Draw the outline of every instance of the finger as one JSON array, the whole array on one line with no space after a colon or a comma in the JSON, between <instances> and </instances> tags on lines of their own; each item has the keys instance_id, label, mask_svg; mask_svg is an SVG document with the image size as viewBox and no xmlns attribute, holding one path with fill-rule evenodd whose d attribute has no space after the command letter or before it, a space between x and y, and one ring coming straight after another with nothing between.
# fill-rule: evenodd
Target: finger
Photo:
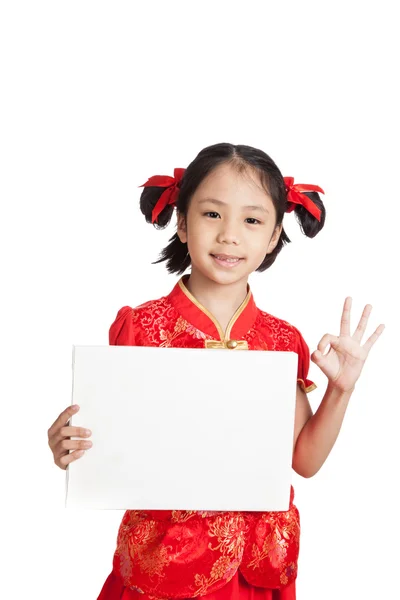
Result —
<instances>
[{"instance_id":1,"label":"finger","mask_svg":"<svg viewBox=\"0 0 400 600\"><path fill-rule=\"evenodd\" d=\"M92 434L91 430L81 427L65 426L58 430L54 436L49 439L49 447L54 448L61 440L66 438L69 439L72 437L83 438L89 438Z\"/></svg>"},{"instance_id":2,"label":"finger","mask_svg":"<svg viewBox=\"0 0 400 600\"><path fill-rule=\"evenodd\" d=\"M65 470L68 465L72 462L80 458L85 454L85 450L77 450L62 456L56 461L57 466L64 469Z\"/></svg>"},{"instance_id":3,"label":"finger","mask_svg":"<svg viewBox=\"0 0 400 600\"><path fill-rule=\"evenodd\" d=\"M81 450L79 449L85 450L91 448L93 444L90 440L78 440L62 439L57 445L54 453L56 456L60 456L71 450Z\"/></svg>"},{"instance_id":4,"label":"finger","mask_svg":"<svg viewBox=\"0 0 400 600\"><path fill-rule=\"evenodd\" d=\"M78 427L68 426L66 427L62 427L59 431L61 438L70 437L81 437L83 438L90 437L92 434L91 430L87 429L83 427Z\"/></svg>"},{"instance_id":5,"label":"finger","mask_svg":"<svg viewBox=\"0 0 400 600\"><path fill-rule=\"evenodd\" d=\"M369 317L372 310L372 305L368 304L367 304L364 309L358 325L353 335L353 339L359 343L360 343L365 332Z\"/></svg>"},{"instance_id":6,"label":"finger","mask_svg":"<svg viewBox=\"0 0 400 600\"><path fill-rule=\"evenodd\" d=\"M80 407L78 405L74 405L68 407L60 414L51 426L48 431L48 437L50 438L64 425L69 421L72 416L78 412Z\"/></svg>"},{"instance_id":7,"label":"finger","mask_svg":"<svg viewBox=\"0 0 400 600\"><path fill-rule=\"evenodd\" d=\"M317 363L320 367L324 367L326 365L330 363L329 354L329 350L327 354L322 354L322 352L321 351L317 349L311 354L310 358L313 362Z\"/></svg>"},{"instance_id":8,"label":"finger","mask_svg":"<svg viewBox=\"0 0 400 600\"><path fill-rule=\"evenodd\" d=\"M368 352L366 353L368 353L381 334L385 328L385 324L380 324L375 331L368 339L362 347Z\"/></svg>"},{"instance_id":9,"label":"finger","mask_svg":"<svg viewBox=\"0 0 400 600\"><path fill-rule=\"evenodd\" d=\"M327 346L330 344L335 344L335 345L339 342L339 338L336 336L329 334L325 334L321 339L317 347L318 351L323 355Z\"/></svg>"},{"instance_id":10,"label":"finger","mask_svg":"<svg viewBox=\"0 0 400 600\"><path fill-rule=\"evenodd\" d=\"M340 334L341 335L345 336L350 335L350 314L352 303L352 298L350 297L346 297L344 304L342 315L341 319Z\"/></svg>"}]
</instances>

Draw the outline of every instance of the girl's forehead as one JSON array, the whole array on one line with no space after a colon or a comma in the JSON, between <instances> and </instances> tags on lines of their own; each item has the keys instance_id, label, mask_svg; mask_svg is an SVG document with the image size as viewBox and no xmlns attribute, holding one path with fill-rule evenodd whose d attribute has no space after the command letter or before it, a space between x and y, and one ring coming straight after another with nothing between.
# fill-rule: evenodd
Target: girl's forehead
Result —
<instances>
[{"instance_id":1,"label":"girl's forehead","mask_svg":"<svg viewBox=\"0 0 400 600\"><path fill-rule=\"evenodd\" d=\"M247 166L240 169L236 166L228 163L225 163L215 168L209 175L207 175L198 187L194 195L198 198L205 196L211 196L224 200L217 195L230 196L242 195L245 194L247 198L251 197L260 200L264 199L264 202L272 201L271 197L262 184L260 176L255 169Z\"/></svg>"}]
</instances>

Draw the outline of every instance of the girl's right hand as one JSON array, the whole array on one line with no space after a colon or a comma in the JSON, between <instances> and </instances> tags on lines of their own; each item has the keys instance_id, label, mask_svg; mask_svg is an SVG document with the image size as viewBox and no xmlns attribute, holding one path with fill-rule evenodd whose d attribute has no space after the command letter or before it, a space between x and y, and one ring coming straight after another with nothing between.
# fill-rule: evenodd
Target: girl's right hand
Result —
<instances>
[{"instance_id":1,"label":"girl's right hand","mask_svg":"<svg viewBox=\"0 0 400 600\"><path fill-rule=\"evenodd\" d=\"M55 464L65 471L69 463L83 456L84 452L92 446L92 442L88 440L70 440L71 436L75 437L86 438L92 434L90 430L80 427L75 427L67 425L71 417L79 411L79 406L70 406L59 415L48 431L48 443L53 453Z\"/></svg>"}]
</instances>

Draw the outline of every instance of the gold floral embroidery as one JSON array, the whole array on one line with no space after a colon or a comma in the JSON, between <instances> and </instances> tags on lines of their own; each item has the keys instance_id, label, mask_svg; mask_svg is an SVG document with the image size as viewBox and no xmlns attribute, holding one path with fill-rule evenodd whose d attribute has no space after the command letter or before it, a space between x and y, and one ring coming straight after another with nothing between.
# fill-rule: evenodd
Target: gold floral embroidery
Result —
<instances>
[{"instance_id":1,"label":"gold floral embroidery","mask_svg":"<svg viewBox=\"0 0 400 600\"><path fill-rule=\"evenodd\" d=\"M171 346L173 341L182 334L186 333L198 339L204 339L207 337L203 333L195 328L186 321L183 317L179 316L175 324L173 331L169 331L165 329L160 329L160 340L163 340L159 347L167 347Z\"/></svg>"},{"instance_id":2,"label":"gold floral embroidery","mask_svg":"<svg viewBox=\"0 0 400 600\"><path fill-rule=\"evenodd\" d=\"M207 592L212 585L223 579L227 582L234 576L240 564L240 560L232 560L227 556L222 556L214 563L209 577L203 574L196 574L194 580L195 580L195 584L198 589L193 593L193 597L202 596L207 594Z\"/></svg>"},{"instance_id":3,"label":"gold floral embroidery","mask_svg":"<svg viewBox=\"0 0 400 600\"><path fill-rule=\"evenodd\" d=\"M247 565L248 568L258 569L262 560L268 558L272 567L277 568L281 565L286 555L286 552L289 546L288 540L297 534L297 525L292 519L286 524L280 523L277 517L271 512L269 519L272 528L271 532L267 534L261 549L254 543L252 547L252 555L253 559Z\"/></svg>"},{"instance_id":4,"label":"gold floral embroidery","mask_svg":"<svg viewBox=\"0 0 400 600\"><path fill-rule=\"evenodd\" d=\"M196 513L196 511L185 511L176 510L172 511L171 521L174 523L181 523L186 521L193 517Z\"/></svg>"},{"instance_id":5,"label":"gold floral embroidery","mask_svg":"<svg viewBox=\"0 0 400 600\"><path fill-rule=\"evenodd\" d=\"M152 519L141 519L138 523L135 515L136 511L127 511L133 513L131 521L135 522L135 527L130 523L124 530L120 529L119 536L120 557L124 556L127 552L131 560L139 565L142 572L150 576L156 575L162 578L165 566L170 562L171 558L169 554L171 547L156 543L159 536L159 523ZM123 549L126 548L126 553Z\"/></svg>"},{"instance_id":6,"label":"gold floral embroidery","mask_svg":"<svg viewBox=\"0 0 400 600\"><path fill-rule=\"evenodd\" d=\"M211 570L211 578L215 580L223 578L225 574L231 565L231 559L227 556L221 556L214 564Z\"/></svg>"},{"instance_id":7,"label":"gold floral embroidery","mask_svg":"<svg viewBox=\"0 0 400 600\"><path fill-rule=\"evenodd\" d=\"M187 323L182 317L179 317L176 322L173 331L170 331L160 328L160 340L164 340L160 345L160 347L166 347L170 346L172 341L181 334L185 331Z\"/></svg>"},{"instance_id":8,"label":"gold floral embroidery","mask_svg":"<svg viewBox=\"0 0 400 600\"><path fill-rule=\"evenodd\" d=\"M207 576L202 574L196 574L194 579L196 587L199 588L194 592L193 597L195 597L201 595L206 595L206 592L209 587L212 583L212 578L207 578Z\"/></svg>"},{"instance_id":9,"label":"gold floral embroidery","mask_svg":"<svg viewBox=\"0 0 400 600\"><path fill-rule=\"evenodd\" d=\"M140 563L141 570L146 574L150 576L156 575L160 577L164 577L164 567L170 562L171 558L169 555L169 551L173 548L169 546L163 546L161 544L151 549L147 546L144 552L137 551L132 558Z\"/></svg>"},{"instance_id":10,"label":"gold floral embroidery","mask_svg":"<svg viewBox=\"0 0 400 600\"><path fill-rule=\"evenodd\" d=\"M214 551L220 550L224 555L227 554L232 554L236 558L242 555L245 542L245 534L243 524L243 517L240 515L228 517L224 516L217 517L214 522L210 525L209 532L211 536L217 537L218 545L213 548L210 542L209 548Z\"/></svg>"},{"instance_id":11,"label":"gold floral embroidery","mask_svg":"<svg viewBox=\"0 0 400 600\"><path fill-rule=\"evenodd\" d=\"M203 340L208 338L211 336L208 336L198 329L189 323L186 322L187 328L186 327L186 332L194 338L196 339Z\"/></svg>"},{"instance_id":12,"label":"gold floral embroidery","mask_svg":"<svg viewBox=\"0 0 400 600\"><path fill-rule=\"evenodd\" d=\"M186 511L176 510L172 512L171 521L174 523L178 523L187 521L195 515L199 515L203 518L210 517L224 513L224 511Z\"/></svg>"},{"instance_id":13,"label":"gold floral embroidery","mask_svg":"<svg viewBox=\"0 0 400 600\"><path fill-rule=\"evenodd\" d=\"M211 586L222 579L229 581L235 574L240 564L243 553L245 542L245 532L244 519L240 514L230 515L226 513L218 516L209 524L209 536L217 538L217 546L213 547L211 541L209 544L209 549L216 552L220 551L221 555L212 566L209 577L204 574L195 574L195 580L196 590L193 596L205 595Z\"/></svg>"},{"instance_id":14,"label":"gold floral embroidery","mask_svg":"<svg viewBox=\"0 0 400 600\"><path fill-rule=\"evenodd\" d=\"M281 537L278 531L275 530L267 535L261 550L260 550L256 544L253 544L252 551L253 560L248 563L248 567L255 569L260 567L260 562L268 557L270 559L271 565L275 566L279 565L280 561L284 558L286 549L288 545Z\"/></svg>"},{"instance_id":15,"label":"gold floral embroidery","mask_svg":"<svg viewBox=\"0 0 400 600\"><path fill-rule=\"evenodd\" d=\"M157 537L157 523L153 520L143 520L139 525L135 527L133 531L130 532L129 539L129 543L132 545L142 545L150 543L154 541Z\"/></svg>"}]
</instances>

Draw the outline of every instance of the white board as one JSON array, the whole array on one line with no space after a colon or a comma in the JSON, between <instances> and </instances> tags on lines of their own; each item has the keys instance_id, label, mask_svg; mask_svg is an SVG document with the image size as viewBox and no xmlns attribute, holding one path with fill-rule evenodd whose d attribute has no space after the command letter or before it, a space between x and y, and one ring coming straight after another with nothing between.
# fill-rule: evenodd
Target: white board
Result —
<instances>
[{"instance_id":1,"label":"white board","mask_svg":"<svg viewBox=\"0 0 400 600\"><path fill-rule=\"evenodd\" d=\"M73 346L73 380L72 403L80 405L80 411L71 418L70 425L88 427L92 432L93 447L67 468L66 506L78 508L157 510L264 511L289 510L298 356L295 352L111 346Z\"/></svg>"}]
</instances>

